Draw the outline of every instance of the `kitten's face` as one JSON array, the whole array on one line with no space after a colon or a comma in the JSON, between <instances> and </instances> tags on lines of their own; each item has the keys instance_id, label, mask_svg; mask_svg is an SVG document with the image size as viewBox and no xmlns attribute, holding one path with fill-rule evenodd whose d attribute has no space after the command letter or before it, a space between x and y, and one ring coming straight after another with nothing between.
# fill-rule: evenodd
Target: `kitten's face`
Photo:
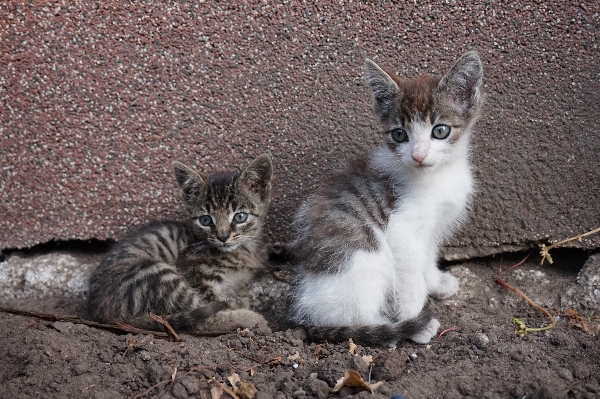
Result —
<instances>
[{"instance_id":1,"label":"kitten's face","mask_svg":"<svg viewBox=\"0 0 600 399\"><path fill-rule=\"evenodd\" d=\"M479 92L482 76L481 63L476 53L471 52L464 55L442 79L429 76L425 76L415 80L405 80L384 71L371 61L367 60L366 67L367 77L372 89L375 110L384 129L388 150L382 163L392 164L419 173L425 173L441 167L454 160L467 156L470 131L478 116L481 101Z\"/></svg>"},{"instance_id":2,"label":"kitten's face","mask_svg":"<svg viewBox=\"0 0 600 399\"><path fill-rule=\"evenodd\" d=\"M235 250L241 246L256 243L260 244L263 222L266 215L270 199L272 172L271 161L267 154L257 159L239 175L235 173L224 173L205 177L182 164L175 162L174 166L178 184L182 190L185 204L193 220L193 226L203 241L222 251L228 252Z\"/></svg>"}]
</instances>

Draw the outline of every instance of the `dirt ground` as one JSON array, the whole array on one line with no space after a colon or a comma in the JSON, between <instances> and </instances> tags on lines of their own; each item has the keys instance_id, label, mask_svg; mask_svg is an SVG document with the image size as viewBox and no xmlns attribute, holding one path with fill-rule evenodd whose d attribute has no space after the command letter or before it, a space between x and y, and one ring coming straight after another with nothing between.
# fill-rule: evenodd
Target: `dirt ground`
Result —
<instances>
[{"instance_id":1,"label":"dirt ground","mask_svg":"<svg viewBox=\"0 0 600 399\"><path fill-rule=\"evenodd\" d=\"M182 336L183 342L173 342L148 335L120 334L79 324L49 321L0 312L0 398L218 398L223 389L233 389L229 379L238 375L237 396L241 399L253 396L257 399L318 397L402 398L600 398L600 321L592 311L600 309L600 254L583 253L575 250L553 250L554 264L541 266L535 253L527 263L511 271L507 269L526 255L520 253L445 265L462 283L457 296L444 301L430 300L430 305L446 332L426 346L407 342L394 349L358 347L351 354L349 342L338 344L309 342L303 329L278 330L263 327L210 338ZM83 295L2 298L1 305L38 311L82 316ZM522 338L516 335L512 317L521 317L529 328L549 325L549 319L515 293L495 282L499 278L524 291L532 300L549 310L556 320L555 328L540 332L531 332ZM262 309L277 309L285 284L267 278L262 289ZM371 393L364 388L346 386L333 393L333 388L347 370L355 370L368 383L383 382Z\"/></svg>"}]
</instances>

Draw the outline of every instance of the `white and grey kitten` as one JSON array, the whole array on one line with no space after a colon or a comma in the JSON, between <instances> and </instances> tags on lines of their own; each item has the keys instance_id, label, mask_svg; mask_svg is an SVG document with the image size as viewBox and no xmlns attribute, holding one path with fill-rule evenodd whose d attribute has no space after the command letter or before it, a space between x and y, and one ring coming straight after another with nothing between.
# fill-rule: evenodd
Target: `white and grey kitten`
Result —
<instances>
[{"instance_id":1,"label":"white and grey kitten","mask_svg":"<svg viewBox=\"0 0 600 399\"><path fill-rule=\"evenodd\" d=\"M362 158L354 161L343 171L334 175L303 203L295 218L296 236L290 247L296 263L292 300L292 312L295 322L307 326L311 338L338 341L350 338L367 345L390 345L407 338L419 343L428 343L441 325L424 308L428 295L442 300L458 292L459 282L455 277L437 268L438 253L443 240L450 236L464 218L473 190L473 181L469 159L469 140L482 106L482 66L478 53L470 51L463 55L443 78L424 76L414 80L405 80L385 71L368 59L365 65L366 77L371 89L375 113L383 129L381 146Z\"/></svg>"}]
</instances>

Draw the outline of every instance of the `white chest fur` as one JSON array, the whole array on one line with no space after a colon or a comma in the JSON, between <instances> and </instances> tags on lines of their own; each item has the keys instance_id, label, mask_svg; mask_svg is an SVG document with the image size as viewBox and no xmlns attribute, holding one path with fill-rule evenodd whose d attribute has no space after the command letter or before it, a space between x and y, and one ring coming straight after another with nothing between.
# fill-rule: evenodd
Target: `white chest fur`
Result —
<instances>
[{"instance_id":1,"label":"white chest fur","mask_svg":"<svg viewBox=\"0 0 600 399\"><path fill-rule=\"evenodd\" d=\"M387 241L392 249L408 245L424 246L431 250L432 246L436 248L440 245L442 240L450 235L458 226L464 215L473 189L473 181L467 160L443 166L445 168L429 173L414 173L404 176L400 184L402 188L401 198L396 208L391 215L386 232Z\"/></svg>"}]
</instances>

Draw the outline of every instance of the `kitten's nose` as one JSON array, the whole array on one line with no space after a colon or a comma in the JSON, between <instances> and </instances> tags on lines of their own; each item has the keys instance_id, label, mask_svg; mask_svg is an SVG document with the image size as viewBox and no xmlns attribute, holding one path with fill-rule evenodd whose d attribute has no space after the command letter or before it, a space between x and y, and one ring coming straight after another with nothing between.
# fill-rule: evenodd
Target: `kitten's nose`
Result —
<instances>
[{"instance_id":1,"label":"kitten's nose","mask_svg":"<svg viewBox=\"0 0 600 399\"><path fill-rule=\"evenodd\" d=\"M225 232L219 232L217 235L218 240L224 243L226 242L229 237L229 234Z\"/></svg>"},{"instance_id":2,"label":"kitten's nose","mask_svg":"<svg viewBox=\"0 0 600 399\"><path fill-rule=\"evenodd\" d=\"M418 163L422 163L425 158L425 156L414 154L412 155L412 159Z\"/></svg>"}]
</instances>

